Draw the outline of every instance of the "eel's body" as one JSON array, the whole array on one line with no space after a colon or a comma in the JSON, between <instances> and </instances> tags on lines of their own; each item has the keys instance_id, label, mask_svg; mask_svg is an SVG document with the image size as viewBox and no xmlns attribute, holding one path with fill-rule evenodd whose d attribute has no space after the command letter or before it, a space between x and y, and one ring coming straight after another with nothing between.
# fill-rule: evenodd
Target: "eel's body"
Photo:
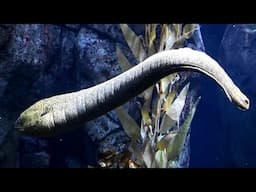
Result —
<instances>
[{"instance_id":1,"label":"eel's body","mask_svg":"<svg viewBox=\"0 0 256 192\"><path fill-rule=\"evenodd\" d=\"M174 72L190 70L200 72L208 76L217 82L225 92L230 101L237 105L241 109L245 110L249 108L249 100L239 89L223 69L216 61L206 54L200 51L196 51L189 48L179 48L181 49L163 51L152 56L125 72L107 81L93 87L70 93L55 96L41 100L37 102L22 113L16 122L16 128L20 131L28 134L40 136L50 136L73 129L82 123L91 120L104 114L123 104L132 98L136 96L158 81L162 78Z\"/></svg>"}]
</instances>

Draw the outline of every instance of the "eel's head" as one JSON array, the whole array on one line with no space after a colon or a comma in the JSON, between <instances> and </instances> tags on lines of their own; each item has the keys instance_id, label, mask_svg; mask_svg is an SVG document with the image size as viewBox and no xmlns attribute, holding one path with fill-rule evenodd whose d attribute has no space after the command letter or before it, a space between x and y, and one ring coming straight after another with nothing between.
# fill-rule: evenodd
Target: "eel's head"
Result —
<instances>
[{"instance_id":1,"label":"eel's head","mask_svg":"<svg viewBox=\"0 0 256 192\"><path fill-rule=\"evenodd\" d=\"M232 93L236 95L232 97L231 101L241 110L245 111L249 109L250 105L250 100L248 99L246 95L245 96L242 92L241 93L239 89L238 91L234 91L236 92Z\"/></svg>"},{"instance_id":2,"label":"eel's head","mask_svg":"<svg viewBox=\"0 0 256 192\"><path fill-rule=\"evenodd\" d=\"M51 116L52 116L50 112L51 111L47 104L47 100L42 100L37 102L31 106L23 112L22 112L18 118L15 123L15 129L20 132L27 134L34 135L35 133L41 135L42 135L46 132L48 132L51 127L50 122Z\"/></svg>"},{"instance_id":3,"label":"eel's head","mask_svg":"<svg viewBox=\"0 0 256 192\"><path fill-rule=\"evenodd\" d=\"M242 92L237 86L233 85L233 87L228 91L224 89L225 92L229 100L241 110L244 111L248 110L250 106L250 101L246 95L242 93Z\"/></svg>"}]
</instances>

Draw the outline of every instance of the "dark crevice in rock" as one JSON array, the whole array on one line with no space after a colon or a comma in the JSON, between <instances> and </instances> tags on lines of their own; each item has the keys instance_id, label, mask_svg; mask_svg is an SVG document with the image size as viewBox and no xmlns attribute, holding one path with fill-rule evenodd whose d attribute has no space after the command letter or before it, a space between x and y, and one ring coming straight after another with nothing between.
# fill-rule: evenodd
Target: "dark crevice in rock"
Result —
<instances>
[{"instance_id":1,"label":"dark crevice in rock","mask_svg":"<svg viewBox=\"0 0 256 192\"><path fill-rule=\"evenodd\" d=\"M10 43L11 34L13 30L13 26L9 27L11 26L6 27L5 25L0 25L0 52L5 50L7 48L9 41Z\"/></svg>"}]
</instances>

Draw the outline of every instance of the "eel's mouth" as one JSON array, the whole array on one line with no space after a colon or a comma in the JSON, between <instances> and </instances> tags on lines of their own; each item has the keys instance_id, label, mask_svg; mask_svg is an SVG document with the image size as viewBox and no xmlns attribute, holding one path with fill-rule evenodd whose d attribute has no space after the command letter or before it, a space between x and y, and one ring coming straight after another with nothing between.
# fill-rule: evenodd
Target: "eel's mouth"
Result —
<instances>
[{"instance_id":1,"label":"eel's mouth","mask_svg":"<svg viewBox=\"0 0 256 192\"><path fill-rule=\"evenodd\" d=\"M15 121L14 126L17 131L22 131L20 132L24 131L24 129L22 121L20 118L20 117Z\"/></svg>"},{"instance_id":2,"label":"eel's mouth","mask_svg":"<svg viewBox=\"0 0 256 192\"><path fill-rule=\"evenodd\" d=\"M233 90L230 94L230 96L228 93L228 96L230 100L233 104L237 106L237 108L243 111L245 111L249 109L250 107L250 102L249 98L238 89Z\"/></svg>"},{"instance_id":3,"label":"eel's mouth","mask_svg":"<svg viewBox=\"0 0 256 192\"><path fill-rule=\"evenodd\" d=\"M244 99L242 101L238 102L234 101L234 102L240 110L244 111L248 110L250 106L250 102L248 98Z\"/></svg>"}]
</instances>

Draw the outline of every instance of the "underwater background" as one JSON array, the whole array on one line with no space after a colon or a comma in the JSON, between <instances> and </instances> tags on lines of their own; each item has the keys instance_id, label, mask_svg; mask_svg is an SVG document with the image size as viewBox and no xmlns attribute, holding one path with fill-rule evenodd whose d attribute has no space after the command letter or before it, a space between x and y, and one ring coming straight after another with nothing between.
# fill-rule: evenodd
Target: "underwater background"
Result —
<instances>
[{"instance_id":1,"label":"underwater background","mask_svg":"<svg viewBox=\"0 0 256 192\"><path fill-rule=\"evenodd\" d=\"M220 89L217 88L212 81L206 79L201 81L202 88L201 93L205 99L202 99L193 123L194 128L191 134L191 167L256 167L256 157L255 153L256 147L254 139L255 131L255 92L253 88L256 80L254 76L255 66L255 62L254 58L256 53L255 50L256 43L255 36L255 24L231 24L227 25L221 24L202 25L201 30L205 45L206 52L217 60L230 75L232 78L247 95L251 101L251 106L248 112L237 111L234 107L228 107L228 103Z\"/></svg>"},{"instance_id":2,"label":"underwater background","mask_svg":"<svg viewBox=\"0 0 256 192\"><path fill-rule=\"evenodd\" d=\"M0 28L0 167L55 167L76 168L92 166L96 166L102 154L111 150L124 152L130 141L113 111L105 115L87 123L80 129L48 139L43 139L35 137L22 135L14 130L14 123L20 113L35 102L43 98L67 92L75 91L95 85L112 77L122 72L117 62L116 49L116 43L121 48L133 65L138 64L128 47L117 24L16 24L5 25L1 23ZM217 84L205 76L200 76L195 80L200 87L197 91L201 98L191 125L190 135L187 140L184 152L184 167L216 168L221 167L256 167L256 147L254 136L256 132L254 128L255 122L255 111L254 100L256 93L254 88L255 80L256 62L254 58L256 54L256 24L200 24L201 41L187 42L187 45L197 49L203 50L218 61L239 87L249 98L251 102L251 108L246 112L238 110L229 102L224 93ZM127 103L126 108L134 119L139 122L139 113L136 100L133 99ZM130 24L131 28L138 34L144 34L144 24Z\"/></svg>"}]
</instances>

